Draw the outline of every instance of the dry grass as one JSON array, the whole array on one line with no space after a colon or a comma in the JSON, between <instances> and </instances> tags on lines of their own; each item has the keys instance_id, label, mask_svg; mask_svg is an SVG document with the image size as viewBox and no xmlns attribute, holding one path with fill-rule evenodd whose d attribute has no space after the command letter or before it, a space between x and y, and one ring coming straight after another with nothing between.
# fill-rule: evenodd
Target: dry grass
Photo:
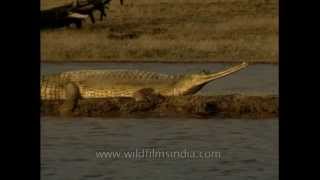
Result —
<instances>
[{"instance_id":1,"label":"dry grass","mask_svg":"<svg viewBox=\"0 0 320 180\"><path fill-rule=\"evenodd\" d=\"M41 49L42 61L64 62L69 61L95 61L114 62L133 61L152 62L156 61L169 62L185 62L189 61L202 62L233 62L245 60L249 62L266 63L278 63L278 8L276 0L161 0L125 0L125 6L120 6L119 0L112 0L107 19L94 25L88 20L82 29L68 28L63 28L51 30L41 30ZM46 6L50 6L49 0L41 0L47 2ZM71 0L63 0L69 2Z\"/></svg>"}]
</instances>

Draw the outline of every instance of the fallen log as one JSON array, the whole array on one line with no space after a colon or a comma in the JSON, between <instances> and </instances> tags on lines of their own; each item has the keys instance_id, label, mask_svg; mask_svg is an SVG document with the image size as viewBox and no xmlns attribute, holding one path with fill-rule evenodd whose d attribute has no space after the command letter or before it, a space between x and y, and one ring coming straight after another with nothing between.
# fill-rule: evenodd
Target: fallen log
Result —
<instances>
[{"instance_id":1,"label":"fallen log","mask_svg":"<svg viewBox=\"0 0 320 180\"><path fill-rule=\"evenodd\" d=\"M110 0L73 0L75 1L71 1L67 4L62 5L44 9L41 10L41 27L42 29L49 28L55 28L67 26L74 24L79 28L83 27L82 26L82 21L84 21L89 16L93 24L94 22L95 24L95 19L93 13L96 10L100 12L100 18L101 22L104 19L102 18L107 16L105 9L108 8L108 4L112 1Z\"/></svg>"},{"instance_id":2,"label":"fallen log","mask_svg":"<svg viewBox=\"0 0 320 180\"><path fill-rule=\"evenodd\" d=\"M41 27L42 29L47 28L55 28L67 26L68 26L75 23L76 27L81 28L82 24L82 21L86 19L89 16L76 13L70 11L74 9L75 8L73 4L72 3L66 5L49 9L43 10L39 13L41 13Z\"/></svg>"},{"instance_id":3,"label":"fallen log","mask_svg":"<svg viewBox=\"0 0 320 180\"><path fill-rule=\"evenodd\" d=\"M190 117L207 118L211 117L228 118L250 118L257 119L274 118L278 116L278 96L247 96L234 94L232 95L202 96L188 96L168 97L164 97L151 101L137 101L133 98L127 98L123 97L113 98L89 99L82 99L78 101L77 105L71 114L71 116L77 117L81 116L86 117ZM63 104L64 100L43 100L41 103L41 116L59 116L59 107Z\"/></svg>"}]
</instances>

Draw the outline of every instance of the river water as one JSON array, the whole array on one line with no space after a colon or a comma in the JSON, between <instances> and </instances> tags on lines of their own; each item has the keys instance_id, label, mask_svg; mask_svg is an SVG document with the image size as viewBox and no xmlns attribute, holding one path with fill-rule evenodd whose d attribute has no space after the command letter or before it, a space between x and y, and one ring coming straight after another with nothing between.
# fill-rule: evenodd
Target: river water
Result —
<instances>
[{"instance_id":1,"label":"river water","mask_svg":"<svg viewBox=\"0 0 320 180\"><path fill-rule=\"evenodd\" d=\"M129 118L124 119L118 118L71 118L41 117L41 179L56 180L65 179L69 180L94 179L104 180L119 179L137 179L141 180L148 179L220 179L224 180L271 179L278 179L278 119L266 119L262 120L248 119L218 119L214 118L208 119L144 118L137 119ZM207 85L199 94L241 93L246 94L278 94L278 65L250 65L249 67L235 74L215 81ZM42 64L41 70L43 75L67 70L82 69L99 69L103 68L138 69L167 73L189 73L196 72L202 69L217 70L229 66L225 64L126 64L117 64L82 63L78 64ZM219 157L186 158L181 156L157 158L145 155L141 157L141 152L146 149L172 153L177 152L193 152L200 153L213 152L218 153ZM105 157L97 156L101 153L121 153L120 157ZM140 153L139 158L124 158L125 152Z\"/></svg>"}]
</instances>

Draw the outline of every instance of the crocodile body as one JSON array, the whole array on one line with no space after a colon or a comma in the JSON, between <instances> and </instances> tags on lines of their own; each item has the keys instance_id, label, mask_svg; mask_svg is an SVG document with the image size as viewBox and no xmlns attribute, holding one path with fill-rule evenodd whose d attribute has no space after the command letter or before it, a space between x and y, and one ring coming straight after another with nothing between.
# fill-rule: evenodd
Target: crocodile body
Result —
<instances>
[{"instance_id":1,"label":"crocodile body","mask_svg":"<svg viewBox=\"0 0 320 180\"><path fill-rule=\"evenodd\" d=\"M121 97L132 97L136 91L146 88L152 88L155 92L165 96L192 95L199 91L206 84L214 80L228 75L238 71L246 67L248 63L243 63L215 73L203 73L184 75L169 75L152 72L133 70L83 70L64 72L51 75L43 75L41 78L41 99L46 100L68 99L66 89L66 85L71 83L78 89L80 97L85 98Z\"/></svg>"},{"instance_id":2,"label":"crocodile body","mask_svg":"<svg viewBox=\"0 0 320 180\"><path fill-rule=\"evenodd\" d=\"M71 82L75 83L78 87L82 98L88 98L116 97L128 97L132 96L134 92L144 88L151 88L155 89L159 91L163 94L168 94L170 87L180 79L179 76L161 74L150 72L141 71L133 70L81 70L77 71L72 71L46 76L42 76L41 81L41 99L66 99L65 85Z\"/></svg>"}]
</instances>

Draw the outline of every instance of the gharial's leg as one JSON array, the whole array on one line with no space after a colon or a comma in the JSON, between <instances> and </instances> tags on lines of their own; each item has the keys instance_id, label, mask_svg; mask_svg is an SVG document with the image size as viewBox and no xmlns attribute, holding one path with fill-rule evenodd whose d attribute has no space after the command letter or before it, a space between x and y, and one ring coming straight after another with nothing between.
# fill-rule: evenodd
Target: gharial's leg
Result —
<instances>
[{"instance_id":1,"label":"gharial's leg","mask_svg":"<svg viewBox=\"0 0 320 180\"><path fill-rule=\"evenodd\" d=\"M151 96L153 96L155 94L154 89L150 88L145 88L141 89L137 91L133 94L133 98L137 101L149 101Z\"/></svg>"},{"instance_id":2,"label":"gharial's leg","mask_svg":"<svg viewBox=\"0 0 320 180\"><path fill-rule=\"evenodd\" d=\"M150 88L144 88L137 91L133 94L133 98L135 99L135 102L131 104L129 103L128 105L124 106L121 107L121 110L123 110L126 112L133 112L138 111L143 112L151 110L155 108L157 104L163 103L164 97L158 93L155 92L154 89Z\"/></svg>"},{"instance_id":3,"label":"gharial's leg","mask_svg":"<svg viewBox=\"0 0 320 180\"><path fill-rule=\"evenodd\" d=\"M65 101L59 108L59 112L61 116L70 116L75 108L80 97L80 94L78 86L74 83L71 82L67 84L66 83L65 88L66 99Z\"/></svg>"},{"instance_id":4,"label":"gharial's leg","mask_svg":"<svg viewBox=\"0 0 320 180\"><path fill-rule=\"evenodd\" d=\"M143 88L137 91L133 94L133 98L138 102L147 102L153 104L155 104L160 102L165 98L160 94L155 92L154 89L150 88Z\"/></svg>"}]
</instances>

